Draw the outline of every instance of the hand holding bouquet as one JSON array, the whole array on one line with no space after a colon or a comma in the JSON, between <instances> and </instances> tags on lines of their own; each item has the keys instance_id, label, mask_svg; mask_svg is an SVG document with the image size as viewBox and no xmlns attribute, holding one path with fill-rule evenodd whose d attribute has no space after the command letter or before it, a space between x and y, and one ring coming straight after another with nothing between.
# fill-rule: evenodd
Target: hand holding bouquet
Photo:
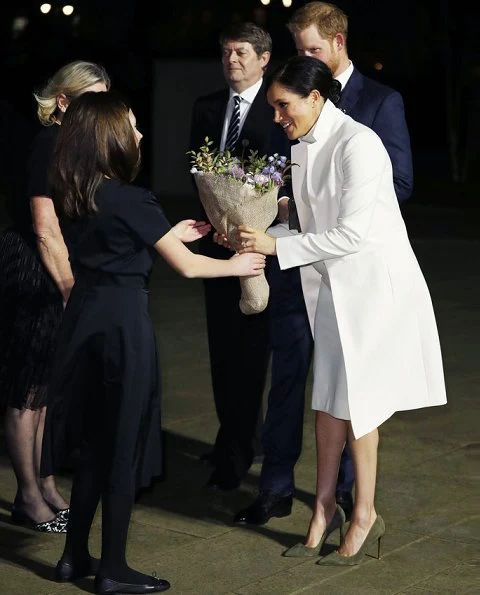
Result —
<instances>
[{"instance_id":1,"label":"hand holding bouquet","mask_svg":"<svg viewBox=\"0 0 480 595\"><path fill-rule=\"evenodd\" d=\"M234 233L239 225L244 225L265 231L273 222L277 214L277 202L278 190L285 182L290 166L286 157L275 154L271 156L259 156L257 151L250 151L247 158L232 157L228 150L222 153L212 147L212 142L207 137L204 144L198 152L190 151L192 167L190 171L194 176L201 201L209 220L217 232L226 236L230 243L234 244ZM240 279L242 293L239 306L244 314L259 313L267 307L269 295L269 287L264 274L256 277Z\"/></svg>"}]
</instances>

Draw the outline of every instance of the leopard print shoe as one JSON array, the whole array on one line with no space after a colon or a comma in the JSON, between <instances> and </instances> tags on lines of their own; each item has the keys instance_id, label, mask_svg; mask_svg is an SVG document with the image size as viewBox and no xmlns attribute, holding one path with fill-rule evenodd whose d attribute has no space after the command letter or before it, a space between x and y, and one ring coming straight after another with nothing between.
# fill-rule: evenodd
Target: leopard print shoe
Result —
<instances>
[{"instance_id":1,"label":"leopard print shoe","mask_svg":"<svg viewBox=\"0 0 480 595\"><path fill-rule=\"evenodd\" d=\"M14 524L25 524L37 531L47 533L66 533L67 527L67 521L60 519L58 515L50 521L38 523L25 512L13 505L11 511L11 519Z\"/></svg>"}]
</instances>

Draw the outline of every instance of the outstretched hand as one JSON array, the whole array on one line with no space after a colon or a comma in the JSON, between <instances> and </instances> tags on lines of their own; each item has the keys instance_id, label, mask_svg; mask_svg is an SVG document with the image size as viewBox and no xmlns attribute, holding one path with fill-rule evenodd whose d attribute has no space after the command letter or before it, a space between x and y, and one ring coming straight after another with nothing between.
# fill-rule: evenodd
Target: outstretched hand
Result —
<instances>
[{"instance_id":1,"label":"outstretched hand","mask_svg":"<svg viewBox=\"0 0 480 595\"><path fill-rule=\"evenodd\" d=\"M193 219L187 219L181 221L171 228L178 239L185 243L193 242L208 234L211 229L211 225L204 221L197 221Z\"/></svg>"},{"instance_id":2,"label":"outstretched hand","mask_svg":"<svg viewBox=\"0 0 480 595\"><path fill-rule=\"evenodd\" d=\"M233 240L234 246L239 254L250 253L258 253L266 255L276 255L276 238L271 236L261 230L257 230L243 225L238 227L236 232L233 235Z\"/></svg>"},{"instance_id":3,"label":"outstretched hand","mask_svg":"<svg viewBox=\"0 0 480 595\"><path fill-rule=\"evenodd\" d=\"M261 275L265 268L266 264L266 257L261 254L256 253L252 254L242 254L244 255L234 254L229 260L234 266L234 271L233 275L242 277L253 276L257 276Z\"/></svg>"}]
</instances>

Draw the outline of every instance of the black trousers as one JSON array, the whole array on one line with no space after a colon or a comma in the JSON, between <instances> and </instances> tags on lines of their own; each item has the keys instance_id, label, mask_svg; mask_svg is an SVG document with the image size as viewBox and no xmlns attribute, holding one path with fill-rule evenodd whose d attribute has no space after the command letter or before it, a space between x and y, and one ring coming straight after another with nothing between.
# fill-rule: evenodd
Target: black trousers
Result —
<instances>
[{"instance_id":1,"label":"black trousers","mask_svg":"<svg viewBox=\"0 0 480 595\"><path fill-rule=\"evenodd\" d=\"M215 406L220 426L215 440L214 452L217 474L232 482L243 478L252 464L255 438L258 433L258 421L261 409L270 355L268 308L260 314L244 315L238 306L241 294L240 282L238 278L208 279L204 281L207 326L212 385ZM216 245L211 245L201 251L206 255L215 257L228 258L232 256L232 252Z\"/></svg>"},{"instance_id":2,"label":"black trousers","mask_svg":"<svg viewBox=\"0 0 480 595\"><path fill-rule=\"evenodd\" d=\"M270 258L267 276L270 287L270 302L269 307L271 330L272 358L272 377L262 438L265 456L261 471L260 484L260 491L272 491L284 496L295 492L294 469L302 450L306 384L311 364L314 344L303 295L299 268L280 270L277 258ZM350 492L354 482L353 462L346 446L341 458L337 492Z\"/></svg>"},{"instance_id":3,"label":"black trousers","mask_svg":"<svg viewBox=\"0 0 480 595\"><path fill-rule=\"evenodd\" d=\"M270 287L270 317L272 348L272 376L263 435L263 444L265 456L261 471L260 484L260 491L272 491L284 496L292 494L294 490L294 469L302 450L306 384L311 363L313 350L313 341L302 291L299 268L280 270L277 258L271 258L269 264L268 279Z\"/></svg>"}]
</instances>

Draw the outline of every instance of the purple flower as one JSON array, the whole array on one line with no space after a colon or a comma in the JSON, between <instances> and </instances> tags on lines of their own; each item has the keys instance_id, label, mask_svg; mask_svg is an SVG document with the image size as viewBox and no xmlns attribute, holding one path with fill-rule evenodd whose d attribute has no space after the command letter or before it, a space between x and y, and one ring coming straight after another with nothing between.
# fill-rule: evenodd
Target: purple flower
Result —
<instances>
[{"instance_id":1,"label":"purple flower","mask_svg":"<svg viewBox=\"0 0 480 595\"><path fill-rule=\"evenodd\" d=\"M232 167L231 171L231 175L232 175L237 179L242 179L245 174L244 170L240 167L236 165Z\"/></svg>"},{"instance_id":2,"label":"purple flower","mask_svg":"<svg viewBox=\"0 0 480 595\"><path fill-rule=\"evenodd\" d=\"M282 182L282 175L280 172L276 172L272 174L271 179L273 181L275 185L280 185Z\"/></svg>"},{"instance_id":3,"label":"purple flower","mask_svg":"<svg viewBox=\"0 0 480 595\"><path fill-rule=\"evenodd\" d=\"M271 175L277 171L273 165L269 165L269 166L264 167L261 173L264 175L270 176Z\"/></svg>"},{"instance_id":4,"label":"purple flower","mask_svg":"<svg viewBox=\"0 0 480 595\"><path fill-rule=\"evenodd\" d=\"M255 184L260 185L264 185L268 184L269 180L269 176L267 175L261 174L257 174L254 176L254 180Z\"/></svg>"}]
</instances>

